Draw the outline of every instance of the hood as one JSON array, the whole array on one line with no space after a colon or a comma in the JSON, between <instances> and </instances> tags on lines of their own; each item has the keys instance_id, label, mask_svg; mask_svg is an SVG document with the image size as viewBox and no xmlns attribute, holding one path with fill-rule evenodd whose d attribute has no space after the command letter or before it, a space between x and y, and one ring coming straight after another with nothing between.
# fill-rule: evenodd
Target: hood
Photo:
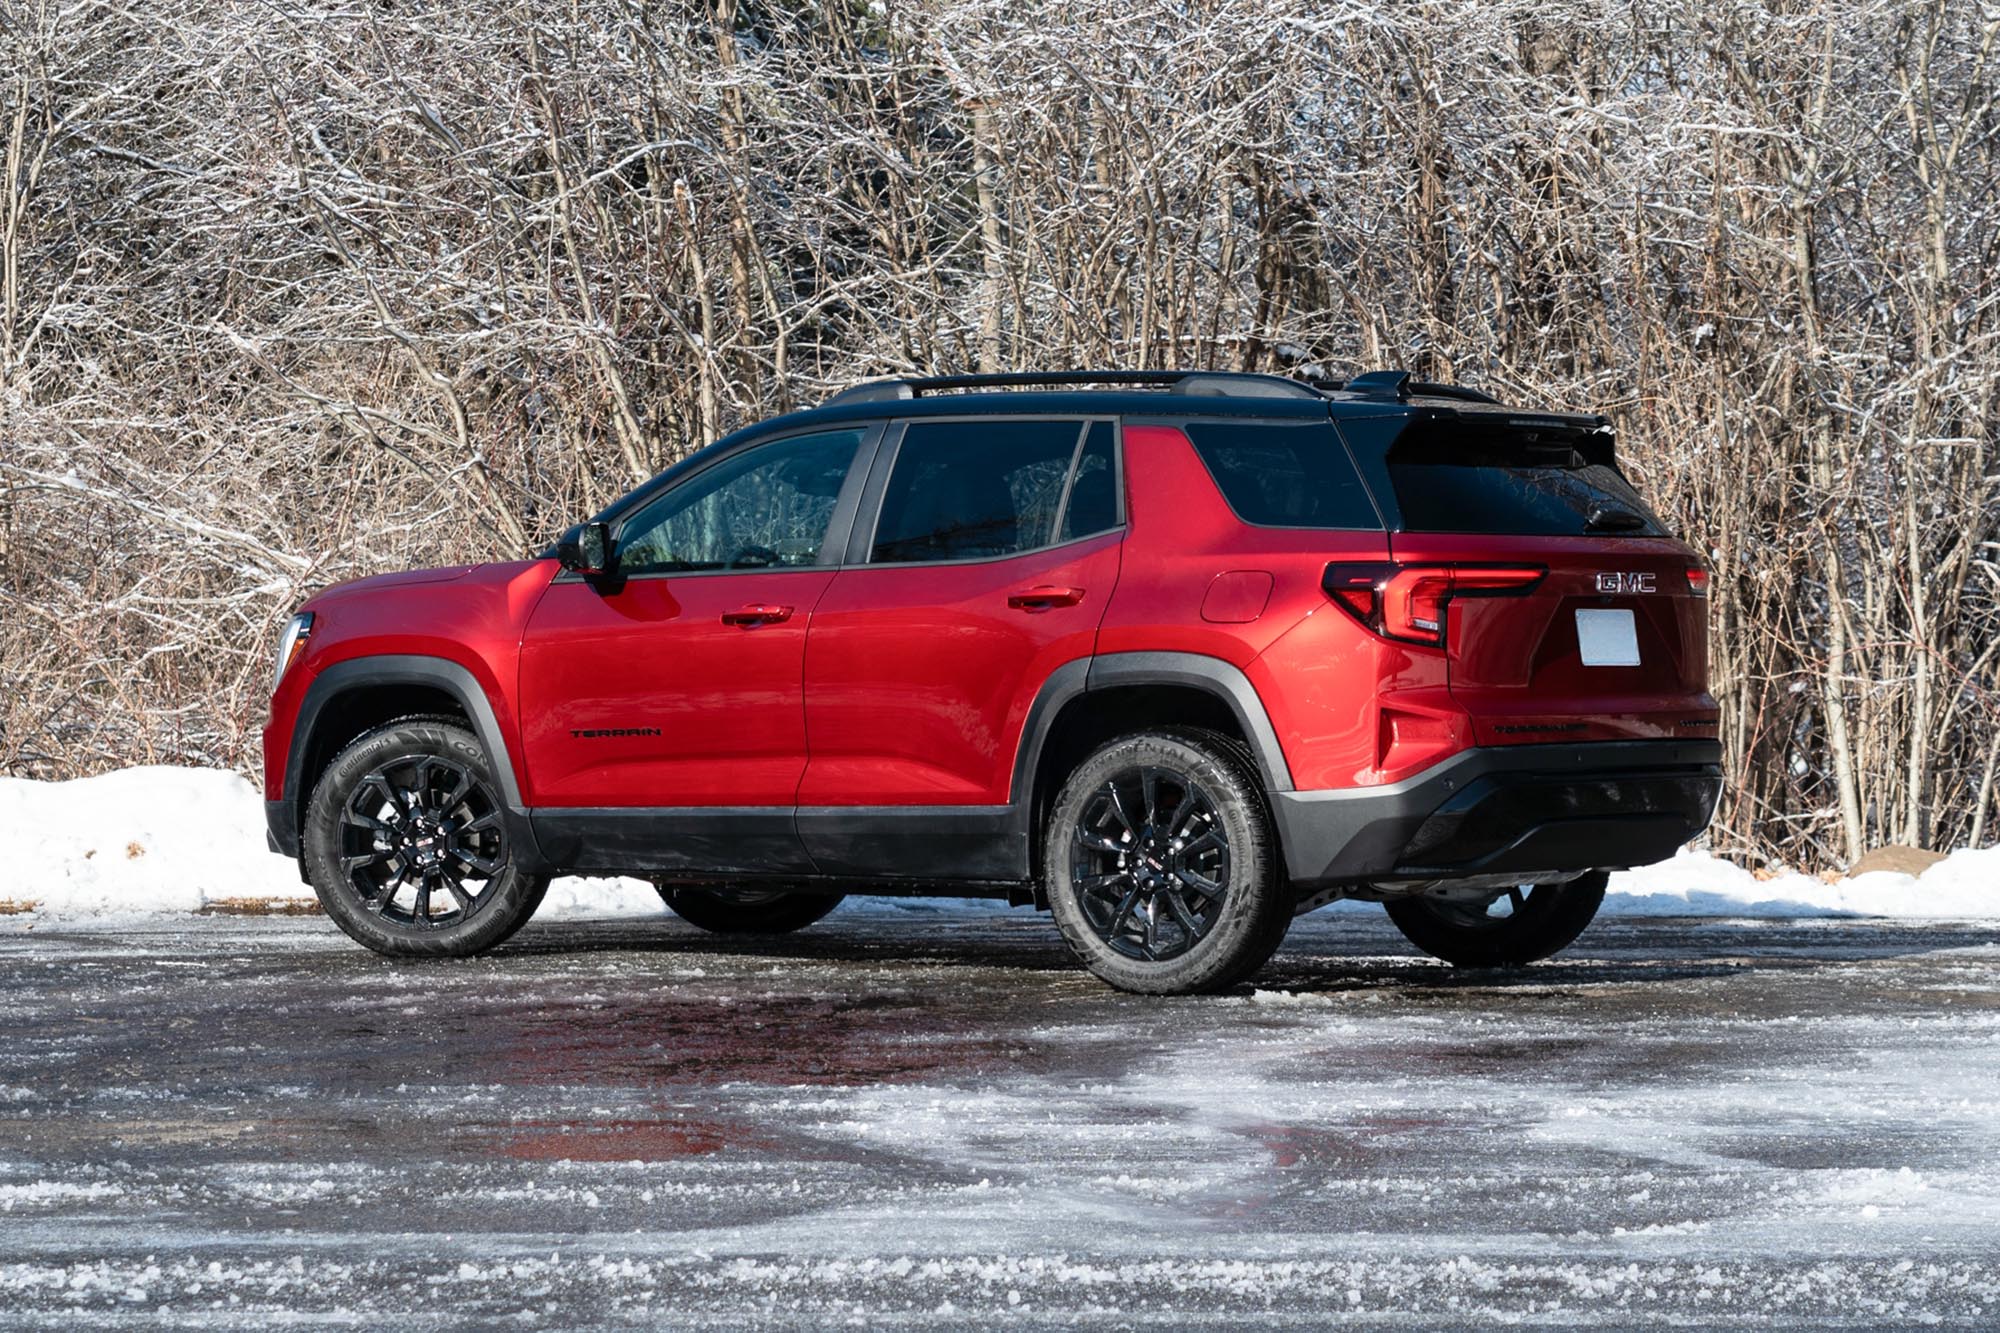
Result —
<instances>
[{"instance_id":1,"label":"hood","mask_svg":"<svg viewBox=\"0 0 2000 1333\"><path fill-rule=\"evenodd\" d=\"M358 593L367 593L414 585L452 582L463 578L483 566L475 564L380 574L333 584L316 594L312 601Z\"/></svg>"}]
</instances>

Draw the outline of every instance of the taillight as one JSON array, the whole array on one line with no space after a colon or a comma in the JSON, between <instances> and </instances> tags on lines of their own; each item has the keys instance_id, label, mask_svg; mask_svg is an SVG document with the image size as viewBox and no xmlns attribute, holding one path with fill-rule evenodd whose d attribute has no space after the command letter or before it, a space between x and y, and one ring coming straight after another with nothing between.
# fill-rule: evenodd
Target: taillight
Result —
<instances>
[{"instance_id":1,"label":"taillight","mask_svg":"<svg viewBox=\"0 0 2000 1333\"><path fill-rule=\"evenodd\" d=\"M1329 563L1323 576L1323 589L1352 614L1368 624L1378 615L1380 590L1400 567L1392 563L1382 562L1365 563Z\"/></svg>"},{"instance_id":2,"label":"taillight","mask_svg":"<svg viewBox=\"0 0 2000 1333\"><path fill-rule=\"evenodd\" d=\"M1374 632L1393 639L1436 646L1444 644L1449 602L1455 598L1523 595L1545 578L1546 567L1522 565L1406 565L1389 562L1330 563L1323 577L1323 589L1348 612Z\"/></svg>"},{"instance_id":3,"label":"taillight","mask_svg":"<svg viewBox=\"0 0 2000 1333\"><path fill-rule=\"evenodd\" d=\"M1705 598L1709 595L1710 573L1705 567L1691 566L1686 569L1686 577L1690 593L1696 597Z\"/></svg>"}]
</instances>

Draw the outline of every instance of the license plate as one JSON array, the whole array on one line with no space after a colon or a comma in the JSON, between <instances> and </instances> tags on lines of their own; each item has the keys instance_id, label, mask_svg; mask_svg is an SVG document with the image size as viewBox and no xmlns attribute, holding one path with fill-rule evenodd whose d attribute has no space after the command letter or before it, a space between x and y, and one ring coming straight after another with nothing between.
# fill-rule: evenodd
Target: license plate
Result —
<instances>
[{"instance_id":1,"label":"license plate","mask_svg":"<svg viewBox=\"0 0 2000 1333\"><path fill-rule=\"evenodd\" d=\"M1576 611L1577 633L1582 663L1587 666L1636 666L1640 664L1634 615L1630 609L1594 609Z\"/></svg>"}]
</instances>

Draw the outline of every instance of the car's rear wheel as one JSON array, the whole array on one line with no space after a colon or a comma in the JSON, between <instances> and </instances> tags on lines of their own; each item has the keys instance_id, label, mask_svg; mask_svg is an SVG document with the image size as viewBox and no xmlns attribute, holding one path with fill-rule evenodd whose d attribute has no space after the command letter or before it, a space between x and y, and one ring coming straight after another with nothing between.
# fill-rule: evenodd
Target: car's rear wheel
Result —
<instances>
[{"instance_id":1,"label":"car's rear wheel","mask_svg":"<svg viewBox=\"0 0 2000 1333\"><path fill-rule=\"evenodd\" d=\"M549 880L522 872L510 844L505 810L493 768L476 736L451 719L410 717L385 725L352 742L328 767L311 793L304 821L303 851L307 875L327 915L347 934L370 949L394 957L466 957L494 948L523 926L541 902Z\"/></svg>"},{"instance_id":2,"label":"car's rear wheel","mask_svg":"<svg viewBox=\"0 0 2000 1333\"><path fill-rule=\"evenodd\" d=\"M700 928L719 934L781 934L797 931L822 919L838 906L844 895L833 893L798 892L778 889L734 888L699 888L663 884L656 886L667 905L677 916Z\"/></svg>"},{"instance_id":3,"label":"car's rear wheel","mask_svg":"<svg viewBox=\"0 0 2000 1333\"><path fill-rule=\"evenodd\" d=\"M1385 904L1390 918L1412 944L1435 957L1461 967L1493 967L1522 965L1548 958L1573 942L1592 921L1603 901L1608 880L1606 872L1594 872L1566 882L1523 885L1479 893L1444 889L1390 900Z\"/></svg>"},{"instance_id":4,"label":"car's rear wheel","mask_svg":"<svg viewBox=\"0 0 2000 1333\"><path fill-rule=\"evenodd\" d=\"M1069 947L1095 975L1118 989L1147 994L1209 993L1231 987L1264 965L1281 940L1292 913L1277 861L1275 840L1256 777L1241 749L1215 732L1175 729L1124 737L1099 749L1075 769L1050 809L1043 850L1044 887L1058 925Z\"/></svg>"}]
</instances>

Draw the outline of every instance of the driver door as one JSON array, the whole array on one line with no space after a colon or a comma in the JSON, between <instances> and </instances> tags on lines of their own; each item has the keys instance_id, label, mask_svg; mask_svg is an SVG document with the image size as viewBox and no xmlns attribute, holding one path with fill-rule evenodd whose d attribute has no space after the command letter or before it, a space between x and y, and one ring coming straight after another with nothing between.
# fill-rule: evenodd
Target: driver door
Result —
<instances>
[{"instance_id":1,"label":"driver door","mask_svg":"<svg viewBox=\"0 0 2000 1333\"><path fill-rule=\"evenodd\" d=\"M553 581L528 622L521 655L521 724L531 805L639 812L648 807L779 807L786 829L806 759L802 682L806 629L815 605L831 580L860 479L853 463L875 431L852 428L784 437L722 456L616 523L612 577L561 574Z\"/></svg>"}]
</instances>

